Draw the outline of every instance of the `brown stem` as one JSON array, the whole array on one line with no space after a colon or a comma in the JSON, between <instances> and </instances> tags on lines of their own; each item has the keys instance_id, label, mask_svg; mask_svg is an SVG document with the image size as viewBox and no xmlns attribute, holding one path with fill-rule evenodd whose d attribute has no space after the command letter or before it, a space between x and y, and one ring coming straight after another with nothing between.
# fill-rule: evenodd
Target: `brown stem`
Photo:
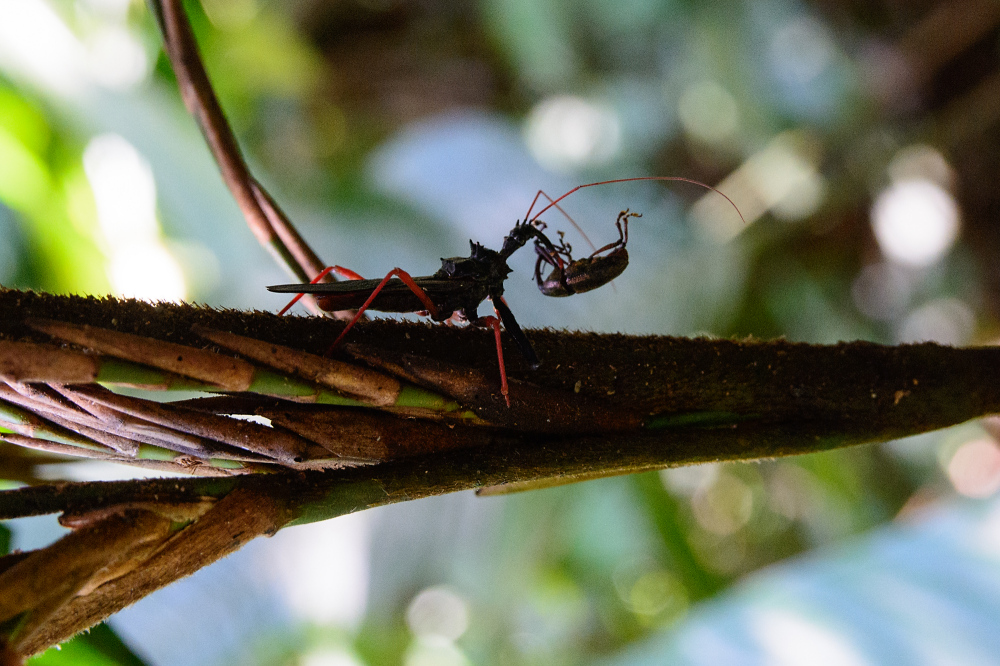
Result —
<instances>
[{"instance_id":1,"label":"brown stem","mask_svg":"<svg viewBox=\"0 0 1000 666\"><path fill-rule=\"evenodd\" d=\"M164 47L175 73L183 101L197 122L222 174L223 179L241 210L251 230L263 246L276 254L301 282L308 282L318 275L326 266L297 231L294 226L271 196L251 174L228 122L221 108L201 59L194 35L180 0L150 0L164 39ZM311 297L306 303L317 314L321 312ZM340 319L347 315L334 314Z\"/></svg>"},{"instance_id":2,"label":"brown stem","mask_svg":"<svg viewBox=\"0 0 1000 666\"><path fill-rule=\"evenodd\" d=\"M380 463L329 471L281 472L224 478L72 484L26 488L0 494L0 518L68 511L77 516L102 515L124 508L160 511L164 505L215 503L213 508L176 534L144 564L78 596L59 597L59 608L38 605L49 617L16 640L19 652L27 655L96 622L147 593L226 554L252 538L288 525L325 519L376 506L483 486L564 482L716 460L743 460L802 454L916 434L1000 411L1000 347L957 349L934 344L886 346L860 342L827 346L774 341L742 341L527 331L545 366L535 372L513 361L510 370L528 397L520 410L488 409L491 398L500 405L493 368L493 342L487 331L373 321L358 328L374 363L381 352L410 376L441 391L466 394L470 385L482 385L470 395L490 417L488 425L402 419L386 411L304 405L284 409L270 397L263 404L295 431L300 415L317 410L323 418L308 423L367 438L373 446L362 452ZM291 347L322 351L337 332L337 323L309 318L281 318L263 313L222 312L182 305L103 300L0 291L0 340L42 341L43 334L25 325L27 319L40 317L132 332L200 349L206 342L194 331L209 328ZM576 428L551 428L540 420L555 403L575 408L574 397L603 409L580 409ZM28 391L31 399L52 409L74 407L60 404L61 394Z\"/></svg>"}]
</instances>

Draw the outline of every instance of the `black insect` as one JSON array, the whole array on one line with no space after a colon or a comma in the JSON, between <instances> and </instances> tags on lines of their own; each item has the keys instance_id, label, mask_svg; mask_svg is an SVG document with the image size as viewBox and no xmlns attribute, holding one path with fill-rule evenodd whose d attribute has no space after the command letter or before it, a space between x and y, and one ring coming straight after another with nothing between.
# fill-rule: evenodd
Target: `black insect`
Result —
<instances>
[{"instance_id":1,"label":"black insect","mask_svg":"<svg viewBox=\"0 0 1000 666\"><path fill-rule=\"evenodd\" d=\"M367 280L353 272L338 266L328 268L315 279L319 280L331 271L348 280L335 283L271 285L269 291L282 293L315 294L320 308L329 311L357 309L357 313L333 343L331 350L339 343L367 309L397 313L424 312L437 322L457 316L475 324L492 326L496 336L502 386L501 391L509 405L508 387L500 342L500 322L511 335L528 364L533 368L539 365L538 357L503 298L505 280L511 272L506 260L531 240L550 256L559 256L560 251L541 230L541 224L535 220L517 224L506 237L499 253L471 240L471 255L442 259L442 267L431 276L415 277L396 267L381 280ZM478 306L489 297L499 318L491 316L479 317ZM280 312L287 310L298 297Z\"/></svg>"},{"instance_id":2,"label":"black insect","mask_svg":"<svg viewBox=\"0 0 1000 666\"><path fill-rule=\"evenodd\" d=\"M560 245L554 244L542 231L547 227L538 217L554 206L560 212L559 202L580 189L604 184L650 180L690 182L719 193L732 204L731 200L714 188L682 177L640 177L597 182L577 186L554 200L541 190L536 195L523 222L518 222L506 237L499 253L470 240L471 256L442 259L442 267L431 276L414 277L397 266L381 280L367 280L351 270L338 266L329 267L319 274L311 284L288 284L267 287L272 292L299 294L278 314L284 314L304 293L315 294L320 307L326 311L357 310L356 314L329 348L332 352L367 309L395 313L426 313L437 322L456 318L493 328L496 340L501 382L501 392L509 406L510 401L501 343L501 324L511 335L528 364L534 369L540 364L530 342L503 299L504 283L511 270L506 260L533 239L538 258L535 269L535 279L542 293L549 296L566 296L593 290L611 281L622 273L628 265L628 218L641 216L626 210L619 214L616 224L620 239L597 250L587 258L575 260L560 231ZM488 297L498 317L477 315L479 306ZM318 283L321 279L332 272L344 278L344 282ZM531 215L535 205L542 195L550 202L537 213ZM542 264L552 265L552 272L544 279L541 274Z\"/></svg>"}]
</instances>

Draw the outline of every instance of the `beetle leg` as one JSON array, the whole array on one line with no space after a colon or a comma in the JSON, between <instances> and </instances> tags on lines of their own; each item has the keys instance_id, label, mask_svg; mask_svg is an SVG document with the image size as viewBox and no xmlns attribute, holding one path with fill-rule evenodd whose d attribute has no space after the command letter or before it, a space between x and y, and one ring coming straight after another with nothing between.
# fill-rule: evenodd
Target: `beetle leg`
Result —
<instances>
[{"instance_id":1,"label":"beetle leg","mask_svg":"<svg viewBox=\"0 0 1000 666\"><path fill-rule=\"evenodd\" d=\"M564 232L558 231L560 243L557 247L546 237L542 235L547 244L536 239L535 248L537 256L535 268L535 276L536 284L542 289L544 281L540 271L543 261L558 270L559 280L562 287L569 295L574 292L567 282L566 267L573 263L571 246L565 242Z\"/></svg>"},{"instance_id":2,"label":"beetle leg","mask_svg":"<svg viewBox=\"0 0 1000 666\"><path fill-rule=\"evenodd\" d=\"M532 202L524 219L526 223L530 223L541 229L545 228L544 223L539 220L530 218L532 211L538 201L539 197L543 197L551 203L542 210L554 207L564 216L581 235L592 250L596 247L584 231L566 211L559 205L557 200L555 200L545 192L540 189L536 194Z\"/></svg>"},{"instance_id":3,"label":"beetle leg","mask_svg":"<svg viewBox=\"0 0 1000 666\"><path fill-rule=\"evenodd\" d=\"M593 253L590 258L595 257L602 252L619 247L626 247L628 242L628 219L634 217L642 217L641 213L630 212L629 208L619 213L616 223L620 236L618 240L603 247Z\"/></svg>"},{"instance_id":4,"label":"beetle leg","mask_svg":"<svg viewBox=\"0 0 1000 666\"><path fill-rule=\"evenodd\" d=\"M357 273L349 269L339 266L329 266L319 273L309 284L316 284L330 273L334 273L346 280L360 280L364 278ZM301 293L295 296L291 301L278 312L278 317L286 313L296 302L302 298L305 294Z\"/></svg>"},{"instance_id":5,"label":"beetle leg","mask_svg":"<svg viewBox=\"0 0 1000 666\"><path fill-rule=\"evenodd\" d=\"M424 290L415 282L410 274L397 267L388 273L358 310L354 316L327 350L326 355L330 354L339 344L348 332L357 322L393 276L398 277L417 297L436 321L439 317L439 310Z\"/></svg>"}]
</instances>

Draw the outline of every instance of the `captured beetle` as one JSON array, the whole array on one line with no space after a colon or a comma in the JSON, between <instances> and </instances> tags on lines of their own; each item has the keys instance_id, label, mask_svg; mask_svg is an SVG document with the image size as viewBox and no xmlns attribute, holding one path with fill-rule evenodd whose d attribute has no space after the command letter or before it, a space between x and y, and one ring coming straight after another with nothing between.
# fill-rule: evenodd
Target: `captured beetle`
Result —
<instances>
[{"instance_id":1,"label":"captured beetle","mask_svg":"<svg viewBox=\"0 0 1000 666\"><path fill-rule=\"evenodd\" d=\"M535 278L540 291L546 296L561 297L586 292L600 287L615 279L627 268L629 260L627 249L628 235L628 220L632 217L641 217L642 214L631 212L627 209L620 212L616 221L616 225L619 231L619 239L597 250L588 257L574 260L571 254L572 248L562 240L562 235L560 231L560 244L555 251L536 241L535 246L537 257L535 269ZM541 273L543 263L552 266L554 270L544 279Z\"/></svg>"}]
</instances>

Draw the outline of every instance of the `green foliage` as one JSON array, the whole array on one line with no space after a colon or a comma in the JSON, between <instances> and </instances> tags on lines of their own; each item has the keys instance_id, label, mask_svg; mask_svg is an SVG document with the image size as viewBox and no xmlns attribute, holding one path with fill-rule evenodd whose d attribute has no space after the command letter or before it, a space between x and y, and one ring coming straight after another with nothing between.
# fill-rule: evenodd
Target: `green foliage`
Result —
<instances>
[{"instance_id":1,"label":"green foliage","mask_svg":"<svg viewBox=\"0 0 1000 666\"><path fill-rule=\"evenodd\" d=\"M17 222L17 226L8 232L8 243L14 241L22 252L6 269L5 282L12 287L33 285L57 292L83 291L98 294L108 289L97 247L96 224L93 202L80 163L81 147L74 133L48 114L35 99L0 79L0 200ZM57 129L52 129L52 121L57 122Z\"/></svg>"},{"instance_id":2,"label":"green foliage","mask_svg":"<svg viewBox=\"0 0 1000 666\"><path fill-rule=\"evenodd\" d=\"M27 662L31 666L143 666L147 663L136 655L107 624L101 623L60 646L52 648Z\"/></svg>"}]
</instances>

